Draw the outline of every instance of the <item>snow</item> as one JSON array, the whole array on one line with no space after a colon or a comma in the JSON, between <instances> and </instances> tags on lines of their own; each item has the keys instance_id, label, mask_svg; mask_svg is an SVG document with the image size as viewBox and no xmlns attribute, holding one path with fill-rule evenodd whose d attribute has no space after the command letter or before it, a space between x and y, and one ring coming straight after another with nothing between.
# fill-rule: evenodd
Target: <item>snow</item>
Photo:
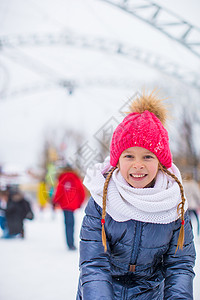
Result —
<instances>
[{"instance_id":1,"label":"snow","mask_svg":"<svg viewBox=\"0 0 200 300\"><path fill-rule=\"evenodd\" d=\"M1 259L0 266L2 272L0 278L0 299L5 300L53 300L57 299L62 300L71 300L75 299L79 275L78 266L79 255L77 250L72 252L68 250L65 244L62 212L58 209L54 215L49 207L42 213L35 207L35 221L26 221L25 226L26 237L24 240L18 239L6 240L0 239L0 255ZM194 287L195 295L194 300L199 300L200 290L200 237L195 237L195 241L197 253L197 259L195 268L196 276L194 282ZM76 244L78 247L78 238L82 219L84 212L83 208L75 213L76 226L75 233ZM196 236L196 224L194 219L194 233Z\"/></svg>"},{"instance_id":2,"label":"snow","mask_svg":"<svg viewBox=\"0 0 200 300\"><path fill-rule=\"evenodd\" d=\"M7 300L43 299L54 300L75 299L78 277L78 251L69 251L66 246L64 238L62 211L58 210L54 213L48 208L42 213L36 212L36 216L34 221L27 221L25 225L25 231L26 237L24 240L20 239L5 240L1 239L0 242L1 269L3 273L0 279L0 299ZM82 209L76 215L77 222L76 225L76 243L78 246L78 241L79 219L81 219Z\"/></svg>"}]
</instances>

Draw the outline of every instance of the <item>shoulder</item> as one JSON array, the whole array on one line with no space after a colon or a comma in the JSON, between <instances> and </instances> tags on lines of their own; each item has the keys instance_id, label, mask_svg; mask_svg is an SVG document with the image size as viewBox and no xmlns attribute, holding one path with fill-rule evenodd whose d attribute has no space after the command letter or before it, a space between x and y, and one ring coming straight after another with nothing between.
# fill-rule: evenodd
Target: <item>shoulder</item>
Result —
<instances>
[{"instance_id":1,"label":"shoulder","mask_svg":"<svg viewBox=\"0 0 200 300\"><path fill-rule=\"evenodd\" d=\"M98 217L101 216L102 212L102 209L101 208L95 201L91 196L86 207L85 211L86 215L90 215Z\"/></svg>"},{"instance_id":2,"label":"shoulder","mask_svg":"<svg viewBox=\"0 0 200 300\"><path fill-rule=\"evenodd\" d=\"M191 224L191 220L189 215L188 210L187 210L184 215L185 227L187 224L187 227L190 222ZM181 225L181 219L180 218L175 221L173 223L175 227L175 231L176 230L180 229Z\"/></svg>"},{"instance_id":3,"label":"shoulder","mask_svg":"<svg viewBox=\"0 0 200 300\"><path fill-rule=\"evenodd\" d=\"M193 240L193 231L192 227L191 220L188 210L185 212L184 219L185 223L184 226L185 238L185 242ZM175 226L174 231L178 233L179 233L179 231L181 227L181 220L179 217L179 219L175 221Z\"/></svg>"}]
</instances>

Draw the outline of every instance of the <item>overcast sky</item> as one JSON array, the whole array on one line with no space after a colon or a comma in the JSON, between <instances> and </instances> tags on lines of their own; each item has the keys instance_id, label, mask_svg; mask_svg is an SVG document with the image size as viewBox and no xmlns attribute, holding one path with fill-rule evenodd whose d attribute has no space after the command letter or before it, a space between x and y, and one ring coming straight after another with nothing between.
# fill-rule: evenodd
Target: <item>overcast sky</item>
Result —
<instances>
[{"instance_id":1,"label":"overcast sky","mask_svg":"<svg viewBox=\"0 0 200 300\"><path fill-rule=\"evenodd\" d=\"M171 40L148 24L103 1L97 0L60 0L56 1L22 0L0 0L0 37L9 38L19 36L16 40L18 43L20 34L25 40L30 39L30 43L25 45L19 44L15 46L3 48L0 53L0 90L4 96L0 100L0 164L5 165L31 167L38 163L46 132L56 128L61 131L68 128L82 132L85 139L92 143L93 135L113 116L118 118L120 109L130 96L143 87L152 88L155 81L158 88L171 82L178 86L180 82L149 66L140 60L133 59L115 53L110 50L106 51L96 46L94 39L99 38L104 39L104 44L113 41L113 45L120 43L126 47L133 47L148 56L152 55L160 60L165 59L173 62L185 69L199 74L200 66L200 59L175 41ZM198 0L185 1L177 0L160 0L155 2L191 23L199 28L200 24L199 14L200 4ZM58 38L62 34L67 34L74 41L74 45L64 45L57 42L51 45L45 43L45 36L51 34ZM57 82L64 79L73 80L77 86L73 94L69 95L65 89L58 86ZM34 35L43 35L43 45L36 45L29 36ZM84 37L86 41L90 41L90 47L83 47L83 43L80 37ZM192 87L188 87L187 92L192 95L197 92Z\"/></svg>"}]
</instances>

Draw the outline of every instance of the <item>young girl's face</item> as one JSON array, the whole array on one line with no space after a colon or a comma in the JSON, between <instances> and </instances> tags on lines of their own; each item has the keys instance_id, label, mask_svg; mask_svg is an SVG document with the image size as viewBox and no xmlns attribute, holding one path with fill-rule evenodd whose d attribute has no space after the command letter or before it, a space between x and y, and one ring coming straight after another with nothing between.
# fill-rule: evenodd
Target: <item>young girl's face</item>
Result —
<instances>
[{"instance_id":1,"label":"young girl's face","mask_svg":"<svg viewBox=\"0 0 200 300\"><path fill-rule=\"evenodd\" d=\"M118 165L117 165L121 173L124 178L132 187L137 188L142 188L149 187L156 176L157 175L159 162L157 158L153 153L146 149L141 147L131 147L122 152L122 153L119 159Z\"/></svg>"}]
</instances>

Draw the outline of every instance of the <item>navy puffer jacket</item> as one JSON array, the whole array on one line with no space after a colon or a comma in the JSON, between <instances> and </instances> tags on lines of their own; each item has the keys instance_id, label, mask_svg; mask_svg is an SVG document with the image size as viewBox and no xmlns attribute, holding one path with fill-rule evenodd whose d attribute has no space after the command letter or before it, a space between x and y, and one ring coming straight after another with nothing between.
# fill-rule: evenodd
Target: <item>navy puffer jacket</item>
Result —
<instances>
[{"instance_id":1,"label":"navy puffer jacket","mask_svg":"<svg viewBox=\"0 0 200 300\"><path fill-rule=\"evenodd\" d=\"M118 222L114 220L107 214L105 220L105 226L108 250L105 254L102 244L101 231L101 208L91 197L85 210L86 214L83 220L80 236L80 276L77 296L77 300L115 300L119 299L128 300L134 299L143 300L159 300L163 299L168 300L182 299L189 300L193 299L193 279L194 275L193 268L195 260L195 251L191 223L187 211L185 215L185 241L183 250L179 250L175 253L181 222L178 220L169 224L154 224L131 220L123 222Z\"/></svg>"}]
</instances>

